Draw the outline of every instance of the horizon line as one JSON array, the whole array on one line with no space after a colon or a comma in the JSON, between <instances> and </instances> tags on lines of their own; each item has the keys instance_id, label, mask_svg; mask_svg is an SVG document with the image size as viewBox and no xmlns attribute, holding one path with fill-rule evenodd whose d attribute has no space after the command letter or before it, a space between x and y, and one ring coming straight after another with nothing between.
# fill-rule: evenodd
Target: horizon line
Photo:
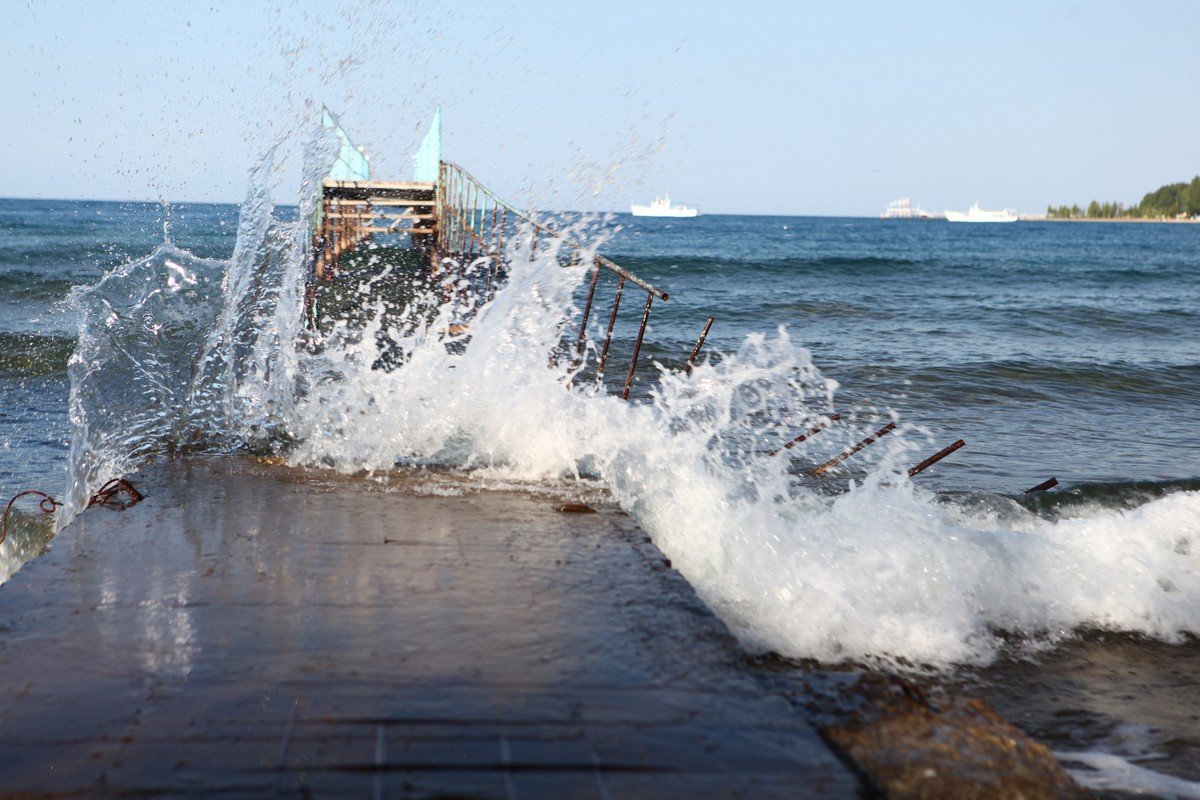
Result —
<instances>
[{"instance_id":1,"label":"horizon line","mask_svg":"<svg viewBox=\"0 0 1200 800\"><path fill-rule=\"evenodd\" d=\"M181 200L152 200L93 198L45 197L25 197L3 196L0 201L86 203L134 204L141 205L193 205L232 206L240 208L242 201ZM698 216L739 216L840 218L867 219L880 218L877 214L870 215L843 213L802 214L796 213L762 212L701 212ZM613 214L633 215L629 210L612 210L582 211L575 209L555 209L535 208L534 210L546 213ZM273 207L298 208L298 203L275 203Z\"/></svg>"}]
</instances>

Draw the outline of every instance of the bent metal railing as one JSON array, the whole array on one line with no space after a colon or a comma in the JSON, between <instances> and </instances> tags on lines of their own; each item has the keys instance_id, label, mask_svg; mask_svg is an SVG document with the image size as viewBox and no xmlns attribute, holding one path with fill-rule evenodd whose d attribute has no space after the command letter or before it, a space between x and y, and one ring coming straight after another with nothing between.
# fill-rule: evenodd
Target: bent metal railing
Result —
<instances>
[{"instance_id":1,"label":"bent metal railing","mask_svg":"<svg viewBox=\"0 0 1200 800\"><path fill-rule=\"evenodd\" d=\"M430 262L433 268L455 268L470 274L482 267L482 275L468 274L462 276L478 285L477 296L480 303L490 300L507 269L508 259L513 252L527 251L531 258L553 241L559 246L558 256L577 266L589 260L592 272L573 347L573 364L577 370L585 364L588 338L588 325L603 276L609 276L613 297L603 343L596 352L595 368L598 379L602 380L607 366L619 309L628 285L645 294L641 318L621 394L623 399L629 399L654 300L668 301L668 293L643 280L609 259L588 252L584 245L504 201L461 167L449 162L441 162L436 199L437 233Z\"/></svg>"},{"instance_id":2,"label":"bent metal railing","mask_svg":"<svg viewBox=\"0 0 1200 800\"><path fill-rule=\"evenodd\" d=\"M604 257L590 253L581 243L505 202L460 166L441 161L436 197L436 215L438 226L430 258L431 268L460 269L459 278L474 265L483 265L482 290L477 295L480 304L490 299L504 275L510 254L525 249L532 258L547 239L556 241L560 259L565 255L569 264L578 265L588 259L592 270L575 340L570 346L575 369L584 365L588 340L588 324L597 300L597 291L604 276L610 276L612 299L602 345L596 350L596 378L603 380L621 302L629 286L646 294L640 322L621 393L623 400L629 398L654 300L669 300L668 294ZM818 478L897 428L894 420L836 456L805 472L809 478ZM814 436L843 417L835 413L812 420L819 423L769 454L775 456ZM910 479L965 445L960 439L906 471ZM689 375L714 321L710 315L683 368ZM1050 482L1030 490L1035 493Z\"/></svg>"}]
</instances>

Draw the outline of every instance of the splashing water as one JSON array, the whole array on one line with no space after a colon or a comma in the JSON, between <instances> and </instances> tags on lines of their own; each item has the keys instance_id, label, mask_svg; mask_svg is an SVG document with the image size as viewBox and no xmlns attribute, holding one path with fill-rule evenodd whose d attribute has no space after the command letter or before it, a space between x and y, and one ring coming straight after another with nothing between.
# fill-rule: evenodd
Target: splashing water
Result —
<instances>
[{"instance_id":1,"label":"splashing water","mask_svg":"<svg viewBox=\"0 0 1200 800\"><path fill-rule=\"evenodd\" d=\"M836 383L825 378L785 330L748 336L738 350L701 364L689 375L662 369L647 403L626 403L582 379L572 381L570 359L547 366L586 270L560 266L555 250L512 251L508 283L458 334L462 299L443 300L441 286L418 287L404 309L389 309L364 285L362 323L338 322L319 334L304 329L302 312L309 215L317 179L328 168L328 143L318 140L310 149L298 223L275 221L267 188L270 159L256 169L242 214L235 253L229 262L200 259L169 244L74 295L82 316L78 348L71 362L71 482L60 524L66 524L103 479L130 472L156 456L188 449L280 453L295 465L319 465L347 472L388 470L398 463L439 463L472 470L480 479L599 480L749 648L802 658L940 667L995 659L1010 632L1040 644L1085 628L1134 631L1172 641L1197 631L1200 608L1200 492L1178 492L1130 510L1081 509L1053 523L1023 511L1001 513L943 501L908 481L901 468L912 449L904 428L878 446L868 473L837 496L795 476L789 458L768 455L784 431L831 410ZM788 453L802 459L842 447L833 435ZM401 367L380 363L383 346Z\"/></svg>"},{"instance_id":2,"label":"splashing water","mask_svg":"<svg viewBox=\"0 0 1200 800\"><path fill-rule=\"evenodd\" d=\"M299 222L285 223L273 219L268 183L273 164L271 153L253 171L246 201L242 205L235 249L231 261L201 259L166 240L151 255L113 270L94 286L74 289L71 298L80 319L77 347L69 363L72 436L68 485L58 523L61 529L86 505L87 500L107 479L134 471L156 455L191 449L271 451L284 445L298 371L295 343L302 338L302 302L306 224L333 142L319 136L309 148L307 177L302 188Z\"/></svg>"}]
</instances>

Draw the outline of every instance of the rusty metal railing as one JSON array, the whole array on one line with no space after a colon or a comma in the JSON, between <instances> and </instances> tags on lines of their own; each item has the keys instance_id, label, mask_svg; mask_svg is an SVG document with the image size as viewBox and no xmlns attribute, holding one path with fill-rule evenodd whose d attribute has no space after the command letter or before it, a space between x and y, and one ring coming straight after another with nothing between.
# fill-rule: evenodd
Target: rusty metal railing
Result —
<instances>
[{"instance_id":1,"label":"rusty metal railing","mask_svg":"<svg viewBox=\"0 0 1200 800\"><path fill-rule=\"evenodd\" d=\"M593 357L595 378L603 386L621 305L627 293L643 292L640 320L620 393L624 400L630 396L655 300L667 301L670 295L605 257L596 254L564 232L503 200L459 165L441 161L437 184L370 184L327 187L322 227L314 232L314 274L317 279L336 275L339 257L376 233L407 233L426 258L424 262L431 274L444 276L443 286L472 310L492 299L507 277L512 258L519 254L532 258L540 252L552 251L563 266L588 266L591 270L574 337L567 332L570 321L565 322L558 349L550 355L552 362L566 354L571 358L573 376L579 376ZM837 455L803 474L810 478L819 478L898 428L894 420ZM812 438L844 418L832 413L811 420L801 433L769 453L774 457ZM605 293L612 294L602 338L590 339L588 325ZM908 470L908 477L914 477L965 446L961 438ZM690 375L714 321L710 316L682 369ZM1053 478L1026 491L1036 494L1054 487L1058 482ZM372 221L377 217L391 217L389 227L377 227ZM305 299L310 309L315 284L312 280ZM412 228L399 229L402 221L412 221ZM451 327L463 331L470 323L465 324ZM379 211L375 206L385 207L390 214Z\"/></svg>"},{"instance_id":2,"label":"rusty metal railing","mask_svg":"<svg viewBox=\"0 0 1200 800\"><path fill-rule=\"evenodd\" d=\"M575 266L590 262L592 272L573 348L573 363L577 370L583 365L588 337L587 329L603 277L608 276L606 287L612 289L612 301L603 343L598 347L595 366L597 377L603 381L622 299L629 287L645 294L641 317L621 394L627 400L632 388L654 301L668 301L668 293L640 278L609 259L589 252L584 245L528 213L514 207L496 195L463 168L450 162L441 162L436 200L437 232L432 262L435 268L456 268L474 291L479 303L489 301L505 276L511 254L526 251L531 257L552 242L558 245L558 257Z\"/></svg>"}]
</instances>

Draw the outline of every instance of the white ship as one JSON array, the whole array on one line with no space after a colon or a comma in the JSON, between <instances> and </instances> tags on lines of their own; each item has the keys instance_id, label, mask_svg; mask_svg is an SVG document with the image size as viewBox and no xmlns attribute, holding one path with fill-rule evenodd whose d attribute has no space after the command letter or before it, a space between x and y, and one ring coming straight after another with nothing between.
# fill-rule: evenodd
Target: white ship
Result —
<instances>
[{"instance_id":1,"label":"white ship","mask_svg":"<svg viewBox=\"0 0 1200 800\"><path fill-rule=\"evenodd\" d=\"M668 192L664 197L654 199L649 206L645 205L631 204L631 212L633 216L652 217L662 217L685 218L696 217L699 213L698 209L688 207L682 204L672 206Z\"/></svg>"},{"instance_id":2,"label":"white ship","mask_svg":"<svg viewBox=\"0 0 1200 800\"><path fill-rule=\"evenodd\" d=\"M923 209L919 206L914 208L910 198L903 198L889 203L886 209L881 215L881 219L931 219L936 218L934 214Z\"/></svg>"},{"instance_id":3,"label":"white ship","mask_svg":"<svg viewBox=\"0 0 1200 800\"><path fill-rule=\"evenodd\" d=\"M999 223L1016 222L1018 218L1016 212L1010 209L998 210L999 211L981 209L977 200L974 205L966 212L951 211L947 210L945 214L947 220L953 222L990 223Z\"/></svg>"}]
</instances>

